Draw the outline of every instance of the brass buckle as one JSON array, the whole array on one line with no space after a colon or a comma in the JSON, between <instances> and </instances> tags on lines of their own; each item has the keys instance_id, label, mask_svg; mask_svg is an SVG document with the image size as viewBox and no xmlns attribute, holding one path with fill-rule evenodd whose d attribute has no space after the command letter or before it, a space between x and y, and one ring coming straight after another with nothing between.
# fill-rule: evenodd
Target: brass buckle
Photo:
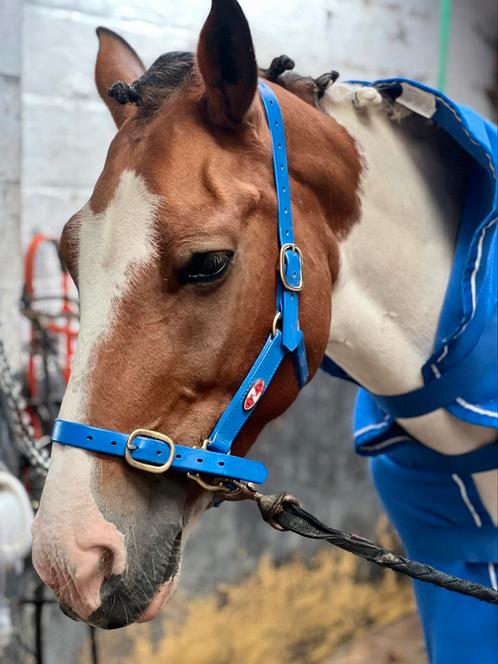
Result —
<instances>
[{"instance_id":1,"label":"brass buckle","mask_svg":"<svg viewBox=\"0 0 498 664\"><path fill-rule=\"evenodd\" d=\"M154 474L158 474L166 472L171 466L173 462L175 453L175 446L172 440L167 436L155 431L144 429L136 429L129 436L126 445L125 454L125 458L129 465L135 468ZM137 447L132 444L136 438L141 436L164 442L169 448L170 452L167 461L161 465L155 465L138 461L132 458L131 452Z\"/></svg>"},{"instance_id":2,"label":"brass buckle","mask_svg":"<svg viewBox=\"0 0 498 664\"><path fill-rule=\"evenodd\" d=\"M187 472L186 474L188 478L194 481L204 489L204 490L216 493L230 493L231 491L230 487L225 486L223 480L219 478L215 479L212 484L204 480L199 473L195 473Z\"/></svg>"},{"instance_id":3,"label":"brass buckle","mask_svg":"<svg viewBox=\"0 0 498 664\"><path fill-rule=\"evenodd\" d=\"M215 478L213 484L208 482L202 478L200 473L186 472L187 477L195 482L204 489L208 491L217 493L221 492L223 493L228 492L231 490L223 485L223 480L219 478ZM207 450L211 442L209 439L205 439L199 449ZM198 448L198 446L193 446L194 449Z\"/></svg>"},{"instance_id":4,"label":"brass buckle","mask_svg":"<svg viewBox=\"0 0 498 664\"><path fill-rule=\"evenodd\" d=\"M301 249L295 243L286 243L280 248L279 265L279 270L281 279L285 288L290 291L297 292L301 291L303 288L303 262ZM299 257L300 267L300 280L297 286L289 285L285 272L285 255L288 250L297 253Z\"/></svg>"}]
</instances>

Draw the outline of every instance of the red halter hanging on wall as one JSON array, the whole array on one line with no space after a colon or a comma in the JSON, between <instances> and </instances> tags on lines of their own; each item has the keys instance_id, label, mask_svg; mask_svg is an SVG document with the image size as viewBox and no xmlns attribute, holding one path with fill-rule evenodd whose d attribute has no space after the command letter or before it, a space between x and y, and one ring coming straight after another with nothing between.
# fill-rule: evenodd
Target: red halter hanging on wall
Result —
<instances>
[{"instance_id":1,"label":"red halter hanging on wall","mask_svg":"<svg viewBox=\"0 0 498 664\"><path fill-rule=\"evenodd\" d=\"M63 342L56 347L55 354L59 361L61 384L66 385L69 379L71 363L74 352L76 338L79 332L77 323L78 315L77 299L71 296L71 279L60 257L58 241L39 232L31 240L26 252L24 264L23 312L30 321L29 344L29 354L26 372L26 386L30 405L29 409L37 437L43 435L46 431L37 405L43 401L40 383L40 363L47 359L42 356L48 349L42 345L52 334ZM61 275L60 292L55 294L40 294L37 285L37 261L41 248L48 245L53 247ZM52 311L46 311L47 305Z\"/></svg>"}]
</instances>

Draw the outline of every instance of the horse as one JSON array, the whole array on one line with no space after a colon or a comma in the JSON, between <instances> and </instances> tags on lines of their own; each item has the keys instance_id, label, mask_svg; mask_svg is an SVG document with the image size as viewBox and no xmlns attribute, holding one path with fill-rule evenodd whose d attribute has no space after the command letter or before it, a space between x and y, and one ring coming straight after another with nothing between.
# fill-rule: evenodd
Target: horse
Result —
<instances>
[{"instance_id":1,"label":"horse","mask_svg":"<svg viewBox=\"0 0 498 664\"><path fill-rule=\"evenodd\" d=\"M165 53L147 71L138 55L119 35L100 27L95 75L97 88L118 129L89 202L66 223L61 236L61 253L79 292L81 311L80 336L59 418L87 426L126 433L142 427L201 451L212 428L223 414L274 326L279 254L274 224L278 208L272 169L272 144L258 88L258 71L248 22L236 0L214 0L198 41L197 53ZM408 551L421 530L425 483L442 492L428 510L439 517L413 544L430 562L432 542L458 542L454 532L489 536L498 521L496 464L489 463L489 450L495 452L496 413L459 396L459 403L393 416L388 396L416 392L429 380L420 370L433 353L457 249L466 183L474 166L463 146L433 121L435 93L404 81L377 85L335 82L311 96L278 82L266 81L281 108L285 124L296 245L301 248L305 283L299 294L299 320L311 379L321 366L360 385L360 420L355 435L360 453L373 455L373 478ZM213 504L213 493L184 473L147 474L111 456L54 441L50 468L33 528L33 563L39 575L56 593L64 613L107 630L154 619L173 594L179 579L182 550L198 518ZM432 662L467 661L479 651L482 662L492 661L495 609L439 591L416 591ZM301 388L292 358L286 356L270 385L250 398L258 404L236 438L231 452L243 459L266 423L280 415L297 397ZM443 554L445 567L496 585L494 558L479 558L474 566ZM432 362L432 378L444 376L446 356ZM482 263L491 222L475 248ZM459 505L460 513L445 514L447 501ZM480 624L464 619L469 611L479 612ZM473 296L477 301L477 275L472 272ZM424 464L440 465L436 477Z\"/></svg>"}]
</instances>

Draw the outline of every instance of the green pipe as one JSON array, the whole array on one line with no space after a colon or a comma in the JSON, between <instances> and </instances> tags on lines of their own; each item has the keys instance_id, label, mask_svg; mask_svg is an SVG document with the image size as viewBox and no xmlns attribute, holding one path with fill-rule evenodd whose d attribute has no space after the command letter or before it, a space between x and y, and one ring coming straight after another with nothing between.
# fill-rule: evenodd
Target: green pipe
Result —
<instances>
[{"instance_id":1,"label":"green pipe","mask_svg":"<svg viewBox=\"0 0 498 664\"><path fill-rule=\"evenodd\" d=\"M452 4L452 0L440 0L440 13L439 36L439 53L438 70L437 85L440 91L444 91L447 83L448 61L450 36L451 32Z\"/></svg>"}]
</instances>

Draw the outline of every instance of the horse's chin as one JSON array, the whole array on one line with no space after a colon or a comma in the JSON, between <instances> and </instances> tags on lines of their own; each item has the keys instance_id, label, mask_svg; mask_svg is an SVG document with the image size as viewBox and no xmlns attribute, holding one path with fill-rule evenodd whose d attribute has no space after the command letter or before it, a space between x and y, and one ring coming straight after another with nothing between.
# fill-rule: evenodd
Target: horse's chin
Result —
<instances>
[{"instance_id":1,"label":"horse's chin","mask_svg":"<svg viewBox=\"0 0 498 664\"><path fill-rule=\"evenodd\" d=\"M171 599L174 594L178 584L179 574L169 579L159 587L158 591L155 593L146 609L139 617L134 620L129 621L120 619L103 619L95 620L92 615L88 618L84 618L66 605L62 600L59 605L63 613L68 617L76 621L88 622L88 624L104 629L115 629L125 627L132 622L143 623L154 620L159 614L164 605Z\"/></svg>"},{"instance_id":2,"label":"horse's chin","mask_svg":"<svg viewBox=\"0 0 498 664\"><path fill-rule=\"evenodd\" d=\"M152 621L157 617L163 607L173 596L178 584L179 573L161 585L159 589L153 597L148 607L135 622L142 623Z\"/></svg>"}]
</instances>

